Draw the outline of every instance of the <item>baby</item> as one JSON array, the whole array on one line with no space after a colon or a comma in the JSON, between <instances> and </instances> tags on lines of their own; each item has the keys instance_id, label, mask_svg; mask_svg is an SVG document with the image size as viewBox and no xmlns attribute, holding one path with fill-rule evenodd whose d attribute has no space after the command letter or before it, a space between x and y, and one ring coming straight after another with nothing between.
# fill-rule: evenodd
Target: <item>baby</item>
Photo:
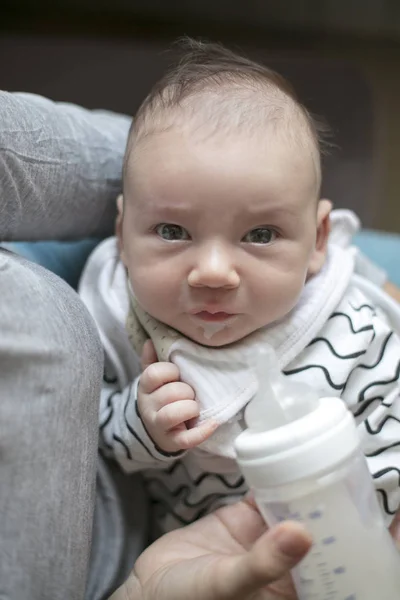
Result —
<instances>
[{"instance_id":1,"label":"baby","mask_svg":"<svg viewBox=\"0 0 400 600\"><path fill-rule=\"evenodd\" d=\"M96 321L103 340L106 365L100 412L101 445L104 451L115 458L126 472L143 471L157 512L160 532L191 522L220 505L238 499L247 489L235 462L232 442L241 429L243 410L258 388L253 365L257 349L267 343L274 348L285 376L313 385L323 396L341 396L356 416L364 449L388 521L399 505L400 433L399 372L400 342L378 304L385 305L385 295L369 282L354 275L357 261L354 249L348 246L357 219L343 211L333 218L333 231L330 239L331 202L320 199L321 169L319 127L281 76L263 66L236 55L217 45L189 42L185 58L162 79L143 102L132 125L125 156L122 197L118 199L117 237L103 242L89 259L79 291Z\"/></svg>"}]
</instances>

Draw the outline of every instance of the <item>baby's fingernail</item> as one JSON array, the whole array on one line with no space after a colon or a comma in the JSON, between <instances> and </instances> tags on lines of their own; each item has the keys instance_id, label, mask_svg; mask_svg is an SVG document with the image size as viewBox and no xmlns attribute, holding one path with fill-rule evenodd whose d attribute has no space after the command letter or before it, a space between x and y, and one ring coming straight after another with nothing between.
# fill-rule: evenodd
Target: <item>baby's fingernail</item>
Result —
<instances>
[{"instance_id":1,"label":"baby's fingernail","mask_svg":"<svg viewBox=\"0 0 400 600\"><path fill-rule=\"evenodd\" d=\"M249 490L244 497L244 499L247 503L256 508L258 508L257 507L253 491L251 490Z\"/></svg>"}]
</instances>

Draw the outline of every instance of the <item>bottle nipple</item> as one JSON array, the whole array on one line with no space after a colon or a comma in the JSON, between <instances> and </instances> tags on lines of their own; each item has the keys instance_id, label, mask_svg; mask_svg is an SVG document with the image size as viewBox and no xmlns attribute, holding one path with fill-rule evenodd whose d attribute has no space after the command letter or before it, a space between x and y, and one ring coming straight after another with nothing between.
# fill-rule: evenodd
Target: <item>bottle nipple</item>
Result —
<instances>
[{"instance_id":1,"label":"bottle nipple","mask_svg":"<svg viewBox=\"0 0 400 600\"><path fill-rule=\"evenodd\" d=\"M282 374L273 347L267 346L259 350L256 360L256 371L258 382L258 390L245 409L244 418L247 427L255 431L264 431L274 429L285 425L299 419L317 408L319 397L317 393L306 384L290 381Z\"/></svg>"}]
</instances>

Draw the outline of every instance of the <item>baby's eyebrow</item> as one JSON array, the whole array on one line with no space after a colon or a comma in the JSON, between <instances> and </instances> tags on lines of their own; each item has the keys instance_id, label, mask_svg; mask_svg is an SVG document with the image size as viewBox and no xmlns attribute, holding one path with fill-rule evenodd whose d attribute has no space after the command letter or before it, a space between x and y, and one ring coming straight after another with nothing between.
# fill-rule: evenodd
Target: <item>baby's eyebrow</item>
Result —
<instances>
[{"instance_id":1,"label":"baby's eyebrow","mask_svg":"<svg viewBox=\"0 0 400 600\"><path fill-rule=\"evenodd\" d=\"M179 199L170 192L169 197L164 196L156 192L146 193L140 193L134 198L133 202L145 208L158 208L174 210L185 211L193 210L193 205L185 199Z\"/></svg>"},{"instance_id":2,"label":"baby's eyebrow","mask_svg":"<svg viewBox=\"0 0 400 600\"><path fill-rule=\"evenodd\" d=\"M287 205L285 206L279 205L268 206L267 204L263 206L253 207L252 208L250 204L246 206L246 210L250 215L255 216L261 216L278 217L283 215L286 216L292 216L297 217L299 213L299 206L295 206Z\"/></svg>"},{"instance_id":3,"label":"baby's eyebrow","mask_svg":"<svg viewBox=\"0 0 400 600\"><path fill-rule=\"evenodd\" d=\"M149 202L141 201L137 206L141 213L162 215L164 219L165 218L177 216L183 217L189 215L193 215L197 212L194 207L189 204L183 205L180 203L173 203L166 201L159 201L150 201Z\"/></svg>"}]
</instances>

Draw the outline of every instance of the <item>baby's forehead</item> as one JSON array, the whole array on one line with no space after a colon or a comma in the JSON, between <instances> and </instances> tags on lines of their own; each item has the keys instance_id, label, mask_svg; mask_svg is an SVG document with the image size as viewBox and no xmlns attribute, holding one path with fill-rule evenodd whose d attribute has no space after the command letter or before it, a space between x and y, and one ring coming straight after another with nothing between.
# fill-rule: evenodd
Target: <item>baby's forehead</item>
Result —
<instances>
[{"instance_id":1,"label":"baby's forehead","mask_svg":"<svg viewBox=\"0 0 400 600\"><path fill-rule=\"evenodd\" d=\"M315 186L318 194L320 183L320 174L319 153L311 132L301 114L292 106L283 105L277 101L273 107L267 106L257 111L250 104L244 107L239 105L237 99L230 97L216 98L208 94L203 97L203 102L194 101L173 110L160 111L146 132L136 137L126 164L127 169L136 177L140 175L139 171L144 169L154 177L154 170L160 165L168 165L170 152L176 153L182 145L181 159L182 164L186 164L197 151L199 146L213 153L215 148L219 149L216 158L217 163L234 163L238 154L246 167L246 157L257 155L268 158L274 151L281 163L302 162L302 168L313 171L311 177L315 179Z\"/></svg>"},{"instance_id":2,"label":"baby's forehead","mask_svg":"<svg viewBox=\"0 0 400 600\"><path fill-rule=\"evenodd\" d=\"M253 82L232 82L221 87L210 86L186 96L177 104L162 102L162 95L138 115L132 132L136 142L148 136L174 128L183 128L190 129L198 136L223 135L227 136L241 134L249 136L267 135L272 132L287 137L292 143L306 145L313 144L317 150L318 142L307 115L299 104L275 85L257 84Z\"/></svg>"},{"instance_id":3,"label":"baby's forehead","mask_svg":"<svg viewBox=\"0 0 400 600\"><path fill-rule=\"evenodd\" d=\"M149 151L154 145L154 141L165 133L183 131L192 138L194 144L210 141L218 141L242 139L244 143L261 144L266 140L277 138L288 145L288 149L303 153L311 156L319 187L321 177L319 143L307 113L296 101L275 85L269 85L247 81L231 81L229 85L205 86L182 98L177 105L160 95L137 115L129 140L125 160L125 167L143 151Z\"/></svg>"},{"instance_id":4,"label":"baby's forehead","mask_svg":"<svg viewBox=\"0 0 400 600\"><path fill-rule=\"evenodd\" d=\"M213 198L217 201L224 197L242 198L244 203L250 198L263 204L265 198L276 199L281 204L293 202L294 198L304 195L312 199L318 196L318 185L311 153L302 151L285 137L276 134L252 136L243 131L227 136L219 131L211 136L199 135L192 130L179 127L175 126L141 139L132 151L124 184L124 192L128 198L136 198L136 203L148 203L157 197L157 204L175 203L179 197L185 206L189 206L191 198Z\"/></svg>"}]
</instances>

